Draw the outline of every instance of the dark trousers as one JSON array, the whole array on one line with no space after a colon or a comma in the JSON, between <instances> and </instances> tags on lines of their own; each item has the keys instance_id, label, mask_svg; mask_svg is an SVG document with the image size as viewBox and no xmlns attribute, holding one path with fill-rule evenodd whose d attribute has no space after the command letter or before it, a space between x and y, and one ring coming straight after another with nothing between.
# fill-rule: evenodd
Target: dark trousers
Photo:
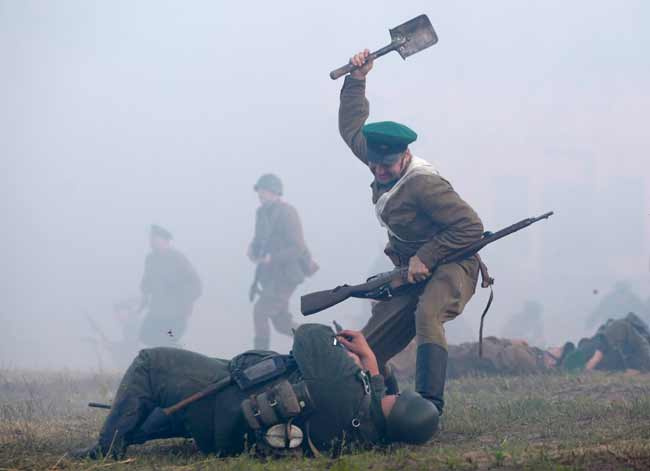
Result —
<instances>
[{"instance_id":1,"label":"dark trousers","mask_svg":"<svg viewBox=\"0 0 650 471\"><path fill-rule=\"evenodd\" d=\"M254 349L268 350L270 347L270 330L269 321L272 323L277 332L287 336L293 336L292 329L297 327L289 310L289 304L291 296L297 287L297 284L273 279L262 284L262 291L259 298L255 304L253 313L254 327Z\"/></svg>"},{"instance_id":2,"label":"dark trousers","mask_svg":"<svg viewBox=\"0 0 650 471\"><path fill-rule=\"evenodd\" d=\"M193 352L172 348L143 349L134 360L123 377L114 399L111 410L100 432L99 443L105 455L110 450L120 455L129 444L142 443L150 439L193 436L199 440L211 440L210 434L214 427L214 396L207 397L170 416L168 426L160 432L153 435L143 434L139 427L156 407L168 407L228 375L228 361L210 358Z\"/></svg>"}]
</instances>

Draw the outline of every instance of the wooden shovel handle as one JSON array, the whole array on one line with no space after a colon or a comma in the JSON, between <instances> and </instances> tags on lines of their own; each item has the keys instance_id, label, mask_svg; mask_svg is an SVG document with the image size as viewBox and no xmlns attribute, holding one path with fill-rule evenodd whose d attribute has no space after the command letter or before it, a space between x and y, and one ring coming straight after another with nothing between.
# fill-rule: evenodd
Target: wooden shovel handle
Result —
<instances>
[{"instance_id":1,"label":"wooden shovel handle","mask_svg":"<svg viewBox=\"0 0 650 471\"><path fill-rule=\"evenodd\" d=\"M332 80L336 80L342 76L347 74L359 68L355 66L351 63L349 63L336 69L330 72L330 77Z\"/></svg>"},{"instance_id":2,"label":"wooden shovel handle","mask_svg":"<svg viewBox=\"0 0 650 471\"><path fill-rule=\"evenodd\" d=\"M404 43L403 42L394 42L370 54L367 61L371 61L376 59L400 47ZM331 79L335 80L359 68L351 63L349 61L347 64L338 68L329 73Z\"/></svg>"}]
</instances>

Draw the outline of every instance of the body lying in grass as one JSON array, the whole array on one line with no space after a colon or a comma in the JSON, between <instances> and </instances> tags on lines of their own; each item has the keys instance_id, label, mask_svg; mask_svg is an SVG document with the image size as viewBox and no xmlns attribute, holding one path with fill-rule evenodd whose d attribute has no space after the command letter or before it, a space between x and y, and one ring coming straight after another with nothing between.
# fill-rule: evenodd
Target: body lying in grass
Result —
<instances>
[{"instance_id":1,"label":"body lying in grass","mask_svg":"<svg viewBox=\"0 0 650 471\"><path fill-rule=\"evenodd\" d=\"M525 341L492 337L488 337L483 340L483 356L479 357L479 346L477 342L471 342L449 346L449 357L448 378L455 378L473 375L497 374L510 375L533 374L561 368L572 371L588 370L613 371L623 371L629 374L650 371L650 331L645 323L637 316L631 313L620 319L610 319L598 329L594 336L580 340L577 347L569 341L563 347L543 349L528 345ZM415 373L415 347L411 345L390 361L392 369L399 380L405 382L411 381Z\"/></svg>"},{"instance_id":2,"label":"body lying in grass","mask_svg":"<svg viewBox=\"0 0 650 471\"><path fill-rule=\"evenodd\" d=\"M347 446L376 446L393 442L424 443L436 432L439 413L432 403L414 393L386 396L383 377L379 373L375 356L361 332L345 331L336 334L327 326L307 323L296 330L291 355L282 355L267 351L248 351L230 360L211 358L193 352L170 348L143 349L125 373L97 442L90 447L74 451L73 456L94 458L104 455L123 456L127 446L158 438L192 437L201 451L226 456L240 453L254 446L256 451L303 450L313 454L336 452ZM169 415L160 411L217 382L226 386L219 391L196 401ZM148 418L164 417L152 428Z\"/></svg>"}]
</instances>

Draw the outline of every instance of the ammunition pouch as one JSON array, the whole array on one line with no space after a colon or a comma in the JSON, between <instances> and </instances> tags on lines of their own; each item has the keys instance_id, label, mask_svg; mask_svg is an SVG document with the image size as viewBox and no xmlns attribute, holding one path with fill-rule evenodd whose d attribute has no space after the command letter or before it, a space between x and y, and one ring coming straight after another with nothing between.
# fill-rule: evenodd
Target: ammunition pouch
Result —
<instances>
[{"instance_id":1,"label":"ammunition pouch","mask_svg":"<svg viewBox=\"0 0 650 471\"><path fill-rule=\"evenodd\" d=\"M314 410L314 405L305 382L291 384L287 380L283 380L261 393L252 395L247 399L243 401L241 406L243 414L249 427L254 431L258 431L264 428L269 428L282 423L288 423L298 417L306 416Z\"/></svg>"}]
</instances>

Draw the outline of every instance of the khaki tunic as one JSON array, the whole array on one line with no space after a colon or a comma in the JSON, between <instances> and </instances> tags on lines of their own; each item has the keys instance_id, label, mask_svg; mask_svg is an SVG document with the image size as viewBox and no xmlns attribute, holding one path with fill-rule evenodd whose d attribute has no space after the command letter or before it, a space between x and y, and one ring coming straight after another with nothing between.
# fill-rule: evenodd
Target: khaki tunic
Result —
<instances>
[{"instance_id":1,"label":"khaki tunic","mask_svg":"<svg viewBox=\"0 0 650 471\"><path fill-rule=\"evenodd\" d=\"M436 174L415 175L397 190L384 207L381 217L395 235L389 234L385 252L396 266L407 266L410 258L416 254L429 268L436 268L434 274L424 287L376 305L370 320L364 331L380 362L384 362L404 348L415 334L418 344L433 343L446 348L443 323L459 315L475 291L479 264L475 255L461 262L437 266L439 261L451 253L481 239L483 232L483 225L477 214L454 190L448 181ZM342 138L361 162L368 165L366 140L361 130L369 115L369 103L365 96L365 81L347 76L340 96L339 127ZM392 187L373 181L371 185L373 204Z\"/></svg>"},{"instance_id":2,"label":"khaki tunic","mask_svg":"<svg viewBox=\"0 0 650 471\"><path fill-rule=\"evenodd\" d=\"M269 320L278 332L290 336L292 328L296 327L289 310L289 302L291 296L299 284L303 282L305 277L304 264L309 263L310 256L304 240L301 222L296 208L281 200L259 206L256 215L255 233L250 250L254 256L260 258L270 254L271 263L258 265L256 276L261 286L261 294L254 307L255 348L268 349L270 344L270 333Z\"/></svg>"},{"instance_id":3,"label":"khaki tunic","mask_svg":"<svg viewBox=\"0 0 650 471\"><path fill-rule=\"evenodd\" d=\"M540 373L549 370L544 361L545 352L538 348L530 346L524 342L517 342L507 339L492 337L483 338L483 357L479 356L479 346L477 342L465 343L449 348L449 365L447 377L452 378L480 374L521 375Z\"/></svg>"}]
</instances>

